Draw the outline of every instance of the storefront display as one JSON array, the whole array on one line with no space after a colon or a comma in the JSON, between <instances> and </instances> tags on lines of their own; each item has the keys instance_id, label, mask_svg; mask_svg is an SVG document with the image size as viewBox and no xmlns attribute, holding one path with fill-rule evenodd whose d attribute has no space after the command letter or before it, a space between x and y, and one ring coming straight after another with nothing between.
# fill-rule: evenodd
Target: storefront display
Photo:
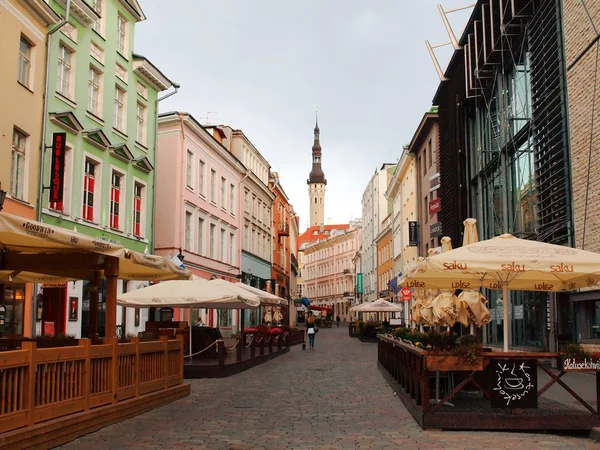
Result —
<instances>
[{"instance_id":1,"label":"storefront display","mask_svg":"<svg viewBox=\"0 0 600 450\"><path fill-rule=\"evenodd\" d=\"M25 285L21 284L5 284L0 286L0 336L19 335L23 335L24 306L25 290Z\"/></svg>"}]
</instances>

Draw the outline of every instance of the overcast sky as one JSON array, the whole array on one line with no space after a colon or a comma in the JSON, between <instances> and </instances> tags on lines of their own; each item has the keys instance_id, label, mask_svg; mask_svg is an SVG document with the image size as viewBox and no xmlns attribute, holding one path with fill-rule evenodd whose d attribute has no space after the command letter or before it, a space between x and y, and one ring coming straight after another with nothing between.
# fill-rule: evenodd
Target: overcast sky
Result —
<instances>
[{"instance_id":1,"label":"overcast sky","mask_svg":"<svg viewBox=\"0 0 600 450\"><path fill-rule=\"evenodd\" d=\"M427 38L434 45L449 41L436 5L441 2L446 10L471 4L466 0L212 0L140 0L148 20L136 26L135 51L147 57L172 80L182 84L179 93L160 103L161 112L176 110L189 112L202 123L226 124L242 130L280 176L283 187L300 218L301 230L306 227L309 206L306 181L311 168L311 151L316 108L319 114L323 168L327 181L325 217L335 223L344 223L361 216L361 196L371 176L385 162L397 162L403 145L409 142L422 116L429 108L439 80L424 43ZM449 15L455 31L460 36L470 11ZM444 69L451 54L451 47L439 48L438 55Z\"/></svg>"}]
</instances>

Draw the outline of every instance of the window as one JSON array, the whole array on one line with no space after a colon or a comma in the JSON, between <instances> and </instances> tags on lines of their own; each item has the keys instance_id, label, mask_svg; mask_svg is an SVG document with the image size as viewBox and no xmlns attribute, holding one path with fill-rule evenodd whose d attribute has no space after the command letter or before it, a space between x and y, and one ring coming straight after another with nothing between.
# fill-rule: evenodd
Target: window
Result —
<instances>
[{"instance_id":1,"label":"window","mask_svg":"<svg viewBox=\"0 0 600 450\"><path fill-rule=\"evenodd\" d=\"M191 251L191 235L192 229L191 231L192 213L187 211L186 210L185 217L185 236L184 249L189 251L190 249Z\"/></svg>"},{"instance_id":2,"label":"window","mask_svg":"<svg viewBox=\"0 0 600 450\"><path fill-rule=\"evenodd\" d=\"M228 261L230 264L234 264L234 249L235 239L235 235L234 233L230 233L229 238L229 256Z\"/></svg>"},{"instance_id":3,"label":"window","mask_svg":"<svg viewBox=\"0 0 600 450\"><path fill-rule=\"evenodd\" d=\"M433 161L432 146L432 142L431 138L428 142L427 146L427 150L429 159L429 167L431 168Z\"/></svg>"},{"instance_id":4,"label":"window","mask_svg":"<svg viewBox=\"0 0 600 450\"><path fill-rule=\"evenodd\" d=\"M424 201L424 211L425 223L428 223L429 217L428 198L429 197L425 196Z\"/></svg>"},{"instance_id":5,"label":"window","mask_svg":"<svg viewBox=\"0 0 600 450\"><path fill-rule=\"evenodd\" d=\"M82 216L85 220L94 221L94 203L95 181L96 164L90 160L86 160L85 164L84 175L83 198L83 205Z\"/></svg>"},{"instance_id":6,"label":"window","mask_svg":"<svg viewBox=\"0 0 600 450\"><path fill-rule=\"evenodd\" d=\"M200 160L199 164L198 179L199 180L198 185L199 193L200 195L204 195L204 182L205 164L204 162Z\"/></svg>"},{"instance_id":7,"label":"window","mask_svg":"<svg viewBox=\"0 0 600 450\"><path fill-rule=\"evenodd\" d=\"M71 87L72 65L72 58L73 52L62 44L59 44L59 54L57 78L58 83L57 88L58 93L68 98L71 98Z\"/></svg>"},{"instance_id":8,"label":"window","mask_svg":"<svg viewBox=\"0 0 600 450\"><path fill-rule=\"evenodd\" d=\"M139 183L135 183L134 188L133 211L133 233L135 236L142 237L141 230L142 199L144 186Z\"/></svg>"},{"instance_id":9,"label":"window","mask_svg":"<svg viewBox=\"0 0 600 450\"><path fill-rule=\"evenodd\" d=\"M249 192L248 190L244 190L244 210L247 214L248 213L250 212L249 197Z\"/></svg>"},{"instance_id":10,"label":"window","mask_svg":"<svg viewBox=\"0 0 600 450\"><path fill-rule=\"evenodd\" d=\"M216 311L218 311L218 318L219 326L222 327L230 327L232 324L232 310L229 310L221 309Z\"/></svg>"},{"instance_id":11,"label":"window","mask_svg":"<svg viewBox=\"0 0 600 450\"><path fill-rule=\"evenodd\" d=\"M121 174L113 171L111 179L110 207L109 216L110 227L114 229L120 229L120 225L119 221L120 215L120 200L121 178Z\"/></svg>"},{"instance_id":12,"label":"window","mask_svg":"<svg viewBox=\"0 0 600 450\"><path fill-rule=\"evenodd\" d=\"M32 45L23 37L21 37L20 42L19 54L18 67L18 82L27 87L31 86L30 85L31 62L32 50Z\"/></svg>"},{"instance_id":13,"label":"window","mask_svg":"<svg viewBox=\"0 0 600 450\"><path fill-rule=\"evenodd\" d=\"M117 20L117 49L124 57L126 53L127 26L127 22L124 17L119 14Z\"/></svg>"},{"instance_id":14,"label":"window","mask_svg":"<svg viewBox=\"0 0 600 450\"><path fill-rule=\"evenodd\" d=\"M226 180L223 176L221 179L221 199L220 197L221 203L221 208L225 210L226 208Z\"/></svg>"},{"instance_id":15,"label":"window","mask_svg":"<svg viewBox=\"0 0 600 450\"><path fill-rule=\"evenodd\" d=\"M226 238L226 234L224 229L220 229L220 259L221 261L225 261L225 247L226 241L225 243Z\"/></svg>"},{"instance_id":16,"label":"window","mask_svg":"<svg viewBox=\"0 0 600 450\"><path fill-rule=\"evenodd\" d=\"M186 183L187 187L192 188L193 178L193 153L189 150L187 151L186 164Z\"/></svg>"},{"instance_id":17,"label":"window","mask_svg":"<svg viewBox=\"0 0 600 450\"><path fill-rule=\"evenodd\" d=\"M198 222L197 243L197 252L199 255L203 255L203 243L204 223L204 219L200 218L199 218Z\"/></svg>"},{"instance_id":18,"label":"window","mask_svg":"<svg viewBox=\"0 0 600 450\"><path fill-rule=\"evenodd\" d=\"M215 250L214 246L215 242L214 243L215 237L215 230L216 226L214 224L210 224L209 239L209 257L213 259L214 259L215 255Z\"/></svg>"},{"instance_id":19,"label":"window","mask_svg":"<svg viewBox=\"0 0 600 450\"><path fill-rule=\"evenodd\" d=\"M13 133L12 153L11 166L11 176L10 193L11 197L22 200L24 199L24 185L26 153L27 136L14 128Z\"/></svg>"},{"instance_id":20,"label":"window","mask_svg":"<svg viewBox=\"0 0 600 450\"><path fill-rule=\"evenodd\" d=\"M89 72L88 91L88 111L96 116L101 117L99 105L100 97L100 83L101 75L99 71L94 68L95 67L90 66Z\"/></svg>"},{"instance_id":21,"label":"window","mask_svg":"<svg viewBox=\"0 0 600 450\"><path fill-rule=\"evenodd\" d=\"M229 203L229 208L230 214L235 215L235 186L232 184L230 184Z\"/></svg>"},{"instance_id":22,"label":"window","mask_svg":"<svg viewBox=\"0 0 600 450\"><path fill-rule=\"evenodd\" d=\"M102 6L103 0L92 0L92 7L96 13L97 13L100 18L94 21L93 25L92 26L93 30L97 32L98 34L102 34Z\"/></svg>"},{"instance_id":23,"label":"window","mask_svg":"<svg viewBox=\"0 0 600 450\"><path fill-rule=\"evenodd\" d=\"M146 112L146 108L142 103L137 103L136 124L136 141L142 144L146 144L146 131L145 124Z\"/></svg>"},{"instance_id":24,"label":"window","mask_svg":"<svg viewBox=\"0 0 600 450\"><path fill-rule=\"evenodd\" d=\"M115 87L114 110L114 127L121 131L125 130L125 98L126 94L125 91L118 86Z\"/></svg>"},{"instance_id":25,"label":"window","mask_svg":"<svg viewBox=\"0 0 600 450\"><path fill-rule=\"evenodd\" d=\"M215 191L216 187L215 188L216 180L216 171L211 169L211 181L210 179L211 184L210 201L214 203L216 203L215 195L216 195Z\"/></svg>"}]
</instances>

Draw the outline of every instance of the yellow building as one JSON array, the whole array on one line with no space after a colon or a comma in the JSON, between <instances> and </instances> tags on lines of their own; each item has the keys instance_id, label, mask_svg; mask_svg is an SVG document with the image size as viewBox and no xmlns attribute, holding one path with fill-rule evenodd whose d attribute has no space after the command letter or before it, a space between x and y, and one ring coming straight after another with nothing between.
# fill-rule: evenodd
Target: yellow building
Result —
<instances>
[{"instance_id":1,"label":"yellow building","mask_svg":"<svg viewBox=\"0 0 600 450\"><path fill-rule=\"evenodd\" d=\"M382 223L381 230L382 230L376 239L377 253L377 268L378 282L377 286L378 294L378 298L382 298L387 300L391 300L393 295L389 284L393 276L393 261L391 219L392 215L388 214Z\"/></svg>"},{"instance_id":2,"label":"yellow building","mask_svg":"<svg viewBox=\"0 0 600 450\"><path fill-rule=\"evenodd\" d=\"M0 185L6 196L3 206L3 212L35 219L39 184L40 151L42 131L46 65L46 43L48 27L59 22L60 18L44 0L0 0L0 54L2 58L2 69L0 73L0 84L3 88L0 116ZM33 302L31 285L16 284L0 281L0 305L4 311L5 319L0 334L30 335L32 313L30 309Z\"/></svg>"}]
</instances>

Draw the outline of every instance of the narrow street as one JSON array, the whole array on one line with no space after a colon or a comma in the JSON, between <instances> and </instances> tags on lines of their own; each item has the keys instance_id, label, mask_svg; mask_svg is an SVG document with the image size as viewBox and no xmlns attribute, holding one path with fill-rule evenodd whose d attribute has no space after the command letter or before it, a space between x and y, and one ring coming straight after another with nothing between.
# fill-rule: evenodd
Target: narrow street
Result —
<instances>
[{"instance_id":1,"label":"narrow street","mask_svg":"<svg viewBox=\"0 0 600 450\"><path fill-rule=\"evenodd\" d=\"M86 436L62 447L66 449L246 449L334 449L357 448L382 449L386 448L435 449L487 449L530 448L592 449L600 446L586 437L523 433L422 431L379 373L376 363L376 345L349 338L346 327L323 329L317 336L315 350L309 351L296 346L287 354L235 376L224 379L192 380L192 394L187 398Z\"/></svg>"}]
</instances>

